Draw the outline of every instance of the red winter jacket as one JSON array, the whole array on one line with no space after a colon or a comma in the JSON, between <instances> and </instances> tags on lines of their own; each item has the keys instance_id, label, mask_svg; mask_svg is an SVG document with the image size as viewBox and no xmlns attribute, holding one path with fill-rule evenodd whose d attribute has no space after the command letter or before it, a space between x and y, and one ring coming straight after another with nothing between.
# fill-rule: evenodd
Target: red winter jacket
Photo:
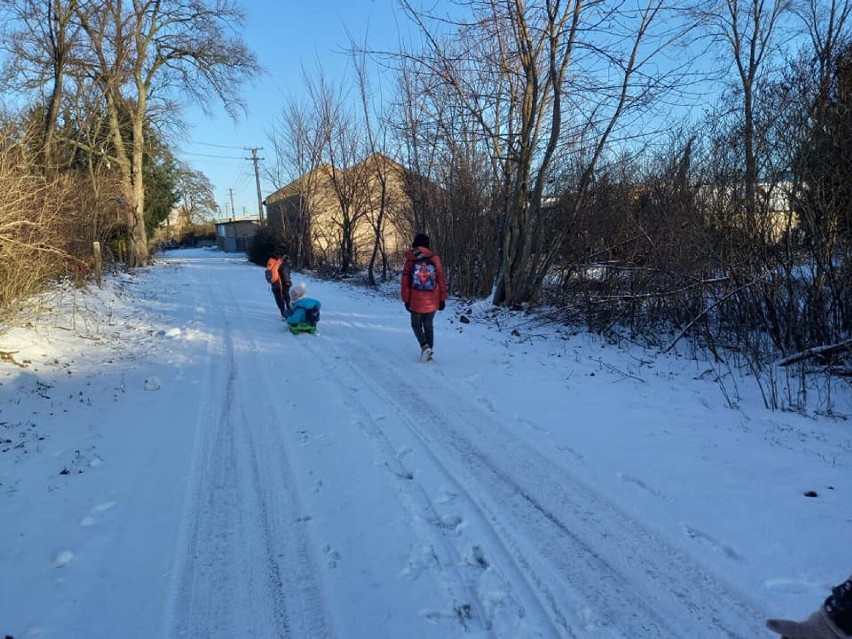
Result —
<instances>
[{"instance_id":1,"label":"red winter jacket","mask_svg":"<svg viewBox=\"0 0 852 639\"><path fill-rule=\"evenodd\" d=\"M411 312L422 313L430 313L438 310L440 302L447 300L447 286L444 272L440 258L429 249L424 247L418 247L405 253L406 260L403 269L401 284L401 300L408 305ZM411 275L414 263L418 256L428 258L434 263L437 274L437 286L431 290L421 290L413 288Z\"/></svg>"}]
</instances>

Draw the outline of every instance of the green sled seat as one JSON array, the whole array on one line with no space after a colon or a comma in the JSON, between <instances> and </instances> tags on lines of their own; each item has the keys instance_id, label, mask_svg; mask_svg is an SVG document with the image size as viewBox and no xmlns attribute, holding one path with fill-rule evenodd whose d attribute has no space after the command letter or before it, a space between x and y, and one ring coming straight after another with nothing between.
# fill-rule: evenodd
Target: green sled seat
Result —
<instances>
[{"instance_id":1,"label":"green sled seat","mask_svg":"<svg viewBox=\"0 0 852 639\"><path fill-rule=\"evenodd\" d=\"M317 334L317 328L316 324L311 324L304 322L302 322L297 324L289 326L289 330L293 335L297 335L300 333L304 333Z\"/></svg>"}]
</instances>

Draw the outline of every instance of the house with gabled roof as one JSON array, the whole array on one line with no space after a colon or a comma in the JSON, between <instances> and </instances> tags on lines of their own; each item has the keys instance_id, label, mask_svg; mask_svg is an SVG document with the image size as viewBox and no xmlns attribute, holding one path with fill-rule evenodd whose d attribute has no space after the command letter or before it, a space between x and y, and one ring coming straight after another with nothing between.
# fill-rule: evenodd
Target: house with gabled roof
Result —
<instances>
[{"instance_id":1,"label":"house with gabled roof","mask_svg":"<svg viewBox=\"0 0 852 639\"><path fill-rule=\"evenodd\" d=\"M375 153L356 165L343 169L326 164L322 164L268 196L265 201L268 226L282 233L292 247L298 243L298 238L304 238L307 243L299 252L305 261L323 264L339 264L340 253L348 230L352 240L351 254L353 265L365 266L372 255L377 227L381 228L380 241L384 252L392 262L397 262L408 245L410 232L411 202L406 189L407 169L383 154Z\"/></svg>"}]
</instances>

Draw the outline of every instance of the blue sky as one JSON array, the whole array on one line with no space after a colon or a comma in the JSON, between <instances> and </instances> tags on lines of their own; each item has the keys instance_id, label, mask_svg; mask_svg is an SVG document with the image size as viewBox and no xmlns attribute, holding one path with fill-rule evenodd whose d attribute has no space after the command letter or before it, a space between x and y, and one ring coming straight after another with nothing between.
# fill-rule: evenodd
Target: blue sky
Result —
<instances>
[{"instance_id":1,"label":"blue sky","mask_svg":"<svg viewBox=\"0 0 852 639\"><path fill-rule=\"evenodd\" d=\"M237 216L257 215L257 192L250 147L263 147L257 154L271 164L273 159L269 136L270 129L288 96L299 96L304 90L301 68L315 69L319 63L329 78L341 78L346 71L348 61L345 53L350 37L378 48L397 48L400 25L408 25L395 0L313 0L309 3L283 2L265 0L246 0L243 4L247 14L244 37L266 72L253 83L242 88L244 98L249 107L249 112L234 123L217 104L212 117L208 117L198 108L188 108L185 113L189 126L186 140L179 142L177 155L194 168L203 172L213 183L217 203L223 209L231 210L231 189L233 189L233 207ZM264 198L278 187L265 178L261 169L261 190Z\"/></svg>"},{"instance_id":2,"label":"blue sky","mask_svg":"<svg viewBox=\"0 0 852 639\"><path fill-rule=\"evenodd\" d=\"M194 168L203 172L212 182L221 217L257 217L257 191L251 149L258 148L258 155L267 166L275 165L270 138L273 126L289 97L300 98L305 92L302 68L310 72L320 67L329 80L340 81L349 73L348 85L354 89L351 66L346 51L351 40L375 50L390 51L399 49L401 41L413 41L420 35L399 6L399 0L314 0L304 3L263 0L242 0L247 17L243 32L245 41L256 55L265 72L253 82L241 88L249 112L233 122L218 104L210 105L214 115L206 116L199 107L188 105L184 113L189 126L186 138L175 142L178 156ZM674 120L698 117L703 107L715 99L722 87L718 78L684 88L687 94L661 102L652 114L643 112L642 118L654 117L663 130ZM701 40L690 49L669 51L670 56L693 55L694 72L706 73L731 57L723 46L715 53ZM432 13L458 12L459 7L449 0L414 0L414 5ZM283 185L270 182L261 166L261 194L264 198Z\"/></svg>"},{"instance_id":3,"label":"blue sky","mask_svg":"<svg viewBox=\"0 0 852 639\"><path fill-rule=\"evenodd\" d=\"M249 112L234 123L218 105L212 105L213 117L206 116L200 108L189 106L184 114L190 125L186 139L177 143L180 158L205 174L212 182L221 217L249 217L257 217L257 190L250 148L259 148L258 155L269 167L274 165L273 149L270 140L271 129L289 97L299 97L305 92L302 69L313 70L320 66L328 79L339 80L352 71L346 52L350 38L375 50L398 50L401 42L418 38L417 29L404 14L397 0L314 0L310 3L280 2L269 0L244 0L243 5L247 14L244 37L266 72L252 84L243 87L243 97L249 108ZM449 0L414 0L414 5L432 13L450 13L460 9ZM267 179L261 166L261 193L264 198L281 186ZM662 118L666 121L682 110L669 104Z\"/></svg>"}]
</instances>

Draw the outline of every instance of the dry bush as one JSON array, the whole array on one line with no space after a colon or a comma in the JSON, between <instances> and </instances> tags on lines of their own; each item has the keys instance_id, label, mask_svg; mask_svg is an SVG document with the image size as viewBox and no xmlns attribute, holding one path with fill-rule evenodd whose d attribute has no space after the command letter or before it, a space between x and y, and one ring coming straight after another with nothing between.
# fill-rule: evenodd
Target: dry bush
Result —
<instances>
[{"instance_id":1,"label":"dry bush","mask_svg":"<svg viewBox=\"0 0 852 639\"><path fill-rule=\"evenodd\" d=\"M63 199L56 204L62 212L61 233L63 240L62 247L71 258L69 265L77 276L86 276L93 270L93 242L100 242L105 262L121 261L124 256L121 252L122 238L126 237L126 224L123 213L118 205L120 188L116 174L106 171L71 171L66 174Z\"/></svg>"},{"instance_id":2,"label":"dry bush","mask_svg":"<svg viewBox=\"0 0 852 639\"><path fill-rule=\"evenodd\" d=\"M0 131L0 192L4 195L0 202L0 314L8 313L16 302L40 290L46 282L66 272L70 257L64 247L63 230L68 221L63 217L63 204L73 192L71 181L67 176L48 177L44 175L32 156L28 154L13 131L6 129Z\"/></svg>"},{"instance_id":3,"label":"dry bush","mask_svg":"<svg viewBox=\"0 0 852 639\"><path fill-rule=\"evenodd\" d=\"M658 342L671 328L684 325L702 311L702 283L713 279L720 266L713 249L714 235L696 211L695 193L688 176L691 141L687 141L644 167L633 160L623 159L601 171L578 207L574 193L566 191L552 212L553 224L566 225L572 230L559 250L559 268L545 284L542 301L562 310L566 321L583 323L591 330L604 332L612 328L627 328L635 335L643 335L648 342Z\"/></svg>"},{"instance_id":4,"label":"dry bush","mask_svg":"<svg viewBox=\"0 0 852 639\"><path fill-rule=\"evenodd\" d=\"M744 218L742 203L727 195L732 189L691 187L675 161L661 171L632 180L628 171L598 179L573 221L573 233L560 252L564 256L544 292L556 318L613 336L626 335L666 351L683 341L697 352L710 353L718 365L747 369L759 385L767 407L803 409L809 387L804 372L821 372L825 388L830 387L830 376L852 377L852 343L849 339L852 291L848 254L822 244L798 241L795 231L780 234L775 242L761 225ZM779 360L796 363L798 367L778 367Z\"/></svg>"}]
</instances>

